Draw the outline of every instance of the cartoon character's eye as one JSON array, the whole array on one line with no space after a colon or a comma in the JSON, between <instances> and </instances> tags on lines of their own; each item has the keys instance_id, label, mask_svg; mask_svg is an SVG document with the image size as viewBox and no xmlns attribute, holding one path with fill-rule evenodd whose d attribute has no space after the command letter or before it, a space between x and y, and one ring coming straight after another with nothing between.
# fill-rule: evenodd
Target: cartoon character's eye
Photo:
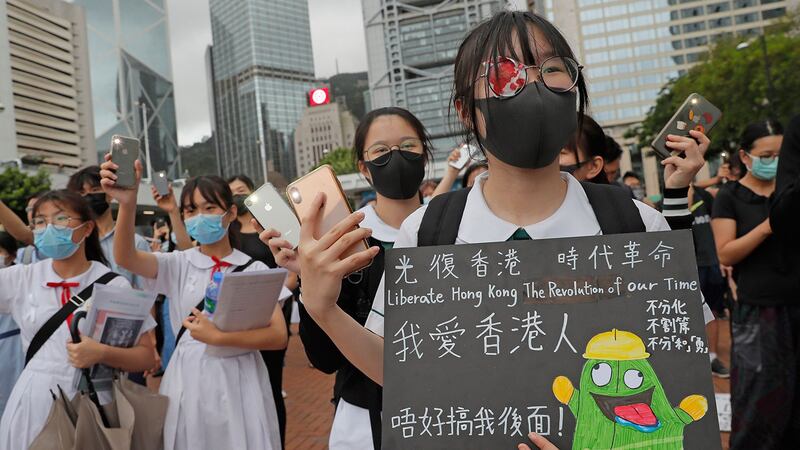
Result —
<instances>
[{"instance_id":1,"label":"cartoon character's eye","mask_svg":"<svg viewBox=\"0 0 800 450\"><path fill-rule=\"evenodd\" d=\"M631 389L636 389L640 387L643 383L643 374L638 370L634 369L630 369L625 372L624 377L624 382L627 387Z\"/></svg>"},{"instance_id":2,"label":"cartoon character's eye","mask_svg":"<svg viewBox=\"0 0 800 450\"><path fill-rule=\"evenodd\" d=\"M593 367L591 372L592 380L597 386L601 387L607 385L611 381L612 370L610 365L606 363L598 363Z\"/></svg>"}]
</instances>

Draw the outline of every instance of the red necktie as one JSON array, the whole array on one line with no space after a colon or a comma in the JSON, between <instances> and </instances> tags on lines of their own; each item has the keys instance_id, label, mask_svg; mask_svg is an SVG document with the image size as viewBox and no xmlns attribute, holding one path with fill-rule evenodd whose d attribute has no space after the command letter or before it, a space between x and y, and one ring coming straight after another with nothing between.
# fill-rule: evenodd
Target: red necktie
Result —
<instances>
[{"instance_id":1,"label":"red necktie","mask_svg":"<svg viewBox=\"0 0 800 450\"><path fill-rule=\"evenodd\" d=\"M48 282L46 286L53 288L62 288L61 297L60 301L63 307L72 297L71 288L74 287L78 287L80 283L74 282L67 282L63 281L61 282ZM71 326L72 314L67 317L67 322L68 326Z\"/></svg>"},{"instance_id":2,"label":"red necktie","mask_svg":"<svg viewBox=\"0 0 800 450\"><path fill-rule=\"evenodd\" d=\"M214 274L222 271L222 268L229 267L233 266L232 265L232 264L222 261L218 258L215 256L211 256L212 259L214 263L214 265L212 269L211 276L213 277Z\"/></svg>"}]
</instances>

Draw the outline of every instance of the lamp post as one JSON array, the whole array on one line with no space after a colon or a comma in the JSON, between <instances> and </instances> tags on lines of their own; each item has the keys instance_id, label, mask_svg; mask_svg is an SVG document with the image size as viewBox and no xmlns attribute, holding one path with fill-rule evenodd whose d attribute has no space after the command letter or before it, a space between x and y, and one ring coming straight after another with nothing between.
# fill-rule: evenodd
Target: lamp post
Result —
<instances>
[{"instance_id":1,"label":"lamp post","mask_svg":"<svg viewBox=\"0 0 800 450\"><path fill-rule=\"evenodd\" d=\"M765 76L767 84L767 90L766 99L768 104L772 105L772 102L775 97L774 87L772 81L770 63L768 55L765 33L763 31L759 36L764 64ZM737 45L736 49L741 51L748 48L751 44L748 40Z\"/></svg>"},{"instance_id":2,"label":"lamp post","mask_svg":"<svg viewBox=\"0 0 800 450\"><path fill-rule=\"evenodd\" d=\"M148 181L152 181L152 168L151 164L149 147L148 128L148 124L147 107L145 103L136 101L136 106L140 107L142 111L143 123L143 138L144 142L145 156L147 167L147 175Z\"/></svg>"}]
</instances>

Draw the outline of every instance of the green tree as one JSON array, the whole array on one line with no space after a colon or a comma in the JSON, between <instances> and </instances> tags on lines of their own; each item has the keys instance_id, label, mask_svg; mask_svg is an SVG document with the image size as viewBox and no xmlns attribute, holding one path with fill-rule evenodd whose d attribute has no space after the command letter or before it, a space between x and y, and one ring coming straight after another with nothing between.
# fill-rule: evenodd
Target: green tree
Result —
<instances>
[{"instance_id":1,"label":"green tree","mask_svg":"<svg viewBox=\"0 0 800 450\"><path fill-rule=\"evenodd\" d=\"M346 148L338 148L326 154L315 167L315 168L325 164L328 164L332 166L337 175L348 174L358 172L353 157L352 149Z\"/></svg>"},{"instance_id":2,"label":"green tree","mask_svg":"<svg viewBox=\"0 0 800 450\"><path fill-rule=\"evenodd\" d=\"M766 30L766 43L774 94L769 100L762 47L758 37L751 38L748 48L737 50L737 46L746 39L732 37L718 41L713 47L705 60L691 68L685 75L671 81L664 86L653 107L639 126L628 130L626 137L635 137L641 146L648 146L687 97L694 92L699 93L722 110L723 118L709 134L713 144L706 157L737 148L740 134L747 124L761 119L772 118L784 121L800 111L800 77L796 76L800 64L800 15L791 14Z\"/></svg>"},{"instance_id":3,"label":"green tree","mask_svg":"<svg viewBox=\"0 0 800 450\"><path fill-rule=\"evenodd\" d=\"M20 217L24 217L24 213L28 197L42 191L49 190L51 185L49 175L45 170L40 168L35 174L29 175L12 166L7 168L0 175L0 198L8 207L16 212Z\"/></svg>"}]
</instances>

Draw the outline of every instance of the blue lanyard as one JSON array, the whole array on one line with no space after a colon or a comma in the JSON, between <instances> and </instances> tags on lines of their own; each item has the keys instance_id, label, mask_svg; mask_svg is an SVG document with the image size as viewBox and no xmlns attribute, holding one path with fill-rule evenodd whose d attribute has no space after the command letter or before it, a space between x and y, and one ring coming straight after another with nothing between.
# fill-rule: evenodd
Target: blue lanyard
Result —
<instances>
[{"instance_id":1,"label":"blue lanyard","mask_svg":"<svg viewBox=\"0 0 800 450\"><path fill-rule=\"evenodd\" d=\"M8 331L1 333L0 334L0 340L1 340L15 336L20 334L20 329L15 329L13 330Z\"/></svg>"}]
</instances>

